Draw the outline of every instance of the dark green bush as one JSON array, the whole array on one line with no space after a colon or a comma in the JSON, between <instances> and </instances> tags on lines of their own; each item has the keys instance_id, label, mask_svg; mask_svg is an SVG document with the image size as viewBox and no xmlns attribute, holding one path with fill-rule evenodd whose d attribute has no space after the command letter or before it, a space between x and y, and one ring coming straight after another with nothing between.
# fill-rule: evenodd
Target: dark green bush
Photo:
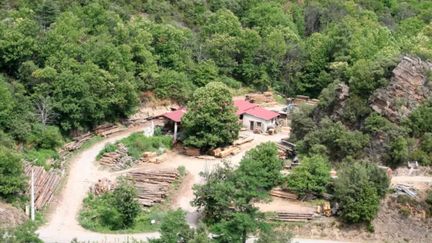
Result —
<instances>
[{"instance_id":1,"label":"dark green bush","mask_svg":"<svg viewBox=\"0 0 432 243\"><path fill-rule=\"evenodd\" d=\"M37 124L33 126L32 132L29 137L28 140L29 143L33 144L33 146L37 148L48 149L54 149L62 145L63 143L63 138L58 127L52 126L46 126L41 124Z\"/></svg>"}]
</instances>

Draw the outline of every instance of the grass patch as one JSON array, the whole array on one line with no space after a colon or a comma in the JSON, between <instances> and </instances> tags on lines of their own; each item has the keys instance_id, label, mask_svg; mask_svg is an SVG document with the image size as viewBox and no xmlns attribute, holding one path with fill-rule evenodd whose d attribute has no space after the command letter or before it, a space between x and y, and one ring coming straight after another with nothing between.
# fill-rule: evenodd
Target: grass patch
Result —
<instances>
[{"instance_id":1,"label":"grass patch","mask_svg":"<svg viewBox=\"0 0 432 243\"><path fill-rule=\"evenodd\" d=\"M117 148L117 144L121 143L125 145L128 149L128 155L132 157L135 161L140 158L144 152L157 152L161 154L167 149L171 149L172 145L172 136L159 136L145 137L142 133L138 132L133 134L119 141L114 144L107 144L102 151L98 154L97 159L101 159L102 155L108 152L114 152Z\"/></svg>"},{"instance_id":2,"label":"grass patch","mask_svg":"<svg viewBox=\"0 0 432 243\"><path fill-rule=\"evenodd\" d=\"M24 156L26 160L31 161L34 165L43 166L46 170L50 170L51 165L47 164L47 162L50 158L55 160L59 159L59 155L58 154L55 150L47 149L43 149L35 150L37 149L32 149L27 151L26 151Z\"/></svg>"}]
</instances>

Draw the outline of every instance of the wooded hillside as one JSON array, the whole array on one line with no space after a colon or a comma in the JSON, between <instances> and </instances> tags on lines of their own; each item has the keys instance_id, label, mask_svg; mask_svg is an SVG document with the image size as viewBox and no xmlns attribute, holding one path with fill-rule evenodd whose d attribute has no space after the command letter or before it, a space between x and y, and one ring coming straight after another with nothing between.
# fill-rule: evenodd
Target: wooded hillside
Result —
<instances>
[{"instance_id":1,"label":"wooded hillside","mask_svg":"<svg viewBox=\"0 0 432 243\"><path fill-rule=\"evenodd\" d=\"M301 94L318 97L323 89L322 100L326 101L326 95L341 81L350 87L350 96L344 112L343 124L336 123L341 119L312 121L311 126L332 127L343 132L346 140L327 148L342 158L352 155L367 143L368 137L350 129L367 129L362 122L388 124L373 114L366 103L376 89L384 87L390 82L391 72L401 60L401 56L408 54L432 61L432 2L414 0L398 1L352 0L348 1L330 0L293 1L281 0L262 1L258 0L210 0L206 1L186 0L171 1L159 0L94 0L3 0L0 5L0 144L5 150L16 150L16 144L23 144L19 149L27 159L32 160L55 156L55 149L63 143L63 138L79 131L85 131L101 123L115 121L132 114L139 104L144 91L152 91L157 97L185 103L195 89L213 81L222 81L231 88L250 87L259 90L273 89L284 95ZM421 134L430 128L431 105L420 106L421 111L413 113L410 127ZM404 133L399 133L389 146L389 152L405 146ZM404 160L406 154L392 154L390 158ZM421 144L429 148L430 138L426 137ZM4 151L14 162L17 155ZM418 156L427 156L427 150L422 150ZM429 84L432 75L428 71ZM347 143L351 148L345 149Z\"/></svg>"}]
</instances>

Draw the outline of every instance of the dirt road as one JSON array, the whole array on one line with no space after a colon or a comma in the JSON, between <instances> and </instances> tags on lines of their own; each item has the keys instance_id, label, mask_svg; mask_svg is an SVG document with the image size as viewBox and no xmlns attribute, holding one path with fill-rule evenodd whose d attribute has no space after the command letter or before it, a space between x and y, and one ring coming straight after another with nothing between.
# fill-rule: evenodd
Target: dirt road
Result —
<instances>
[{"instance_id":1,"label":"dirt road","mask_svg":"<svg viewBox=\"0 0 432 243\"><path fill-rule=\"evenodd\" d=\"M56 198L56 202L52 205L53 209L47 218L47 223L41 227L37 232L40 238L45 242L69 242L76 237L79 241L102 242L124 242L133 238L139 240L144 240L158 236L157 232L134 234L107 234L92 232L81 227L78 222L77 217L83 201L90 186L94 184L99 178L107 177L111 177L113 173L99 168L95 161L97 155L107 143L114 142L128 136L132 133L143 129L143 127L135 127L106 139L94 145L71 159L69 163L70 166L67 181L59 196ZM194 225L198 219L197 211L189 204L193 197L192 185L198 183L203 183L202 178L198 175L202 171L209 171L216 165L221 163L221 159L209 160L205 160L186 156L173 152L168 152L166 162L156 165L143 165L146 169L155 168L176 168L184 165L189 173L189 181L181 189L174 200L173 208L181 208L188 213L188 222ZM251 134L254 138L253 142L246 144L242 146L242 152L228 159L234 165L238 164L245 152L250 149L263 142L270 141L277 141L288 134L281 134L270 136Z\"/></svg>"},{"instance_id":2,"label":"dirt road","mask_svg":"<svg viewBox=\"0 0 432 243\"><path fill-rule=\"evenodd\" d=\"M121 139L141 129L138 126L118 134L94 145L90 148L73 157L69 163L70 166L67 181L62 191L52 206L54 208L47 218L47 223L41 227L37 232L44 242L69 242L76 237L87 241L108 242L121 242L129 236L125 235L116 235L100 234L85 230L78 224L77 216L87 192L90 186L95 183L97 179L109 176L110 172L99 169L95 161L97 155L107 143ZM152 237L158 234L140 234L140 237Z\"/></svg>"}]
</instances>

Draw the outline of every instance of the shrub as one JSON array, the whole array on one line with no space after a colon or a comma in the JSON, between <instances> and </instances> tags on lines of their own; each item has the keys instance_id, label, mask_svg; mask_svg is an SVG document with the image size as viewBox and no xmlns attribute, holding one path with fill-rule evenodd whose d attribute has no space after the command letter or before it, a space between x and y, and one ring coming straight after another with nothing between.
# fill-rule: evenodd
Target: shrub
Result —
<instances>
[{"instance_id":1,"label":"shrub","mask_svg":"<svg viewBox=\"0 0 432 243\"><path fill-rule=\"evenodd\" d=\"M429 103L424 104L412 112L408 118L405 122L405 125L409 127L412 131L413 135L417 137L420 137L425 133L432 131L432 101L427 102Z\"/></svg>"},{"instance_id":2,"label":"shrub","mask_svg":"<svg viewBox=\"0 0 432 243\"><path fill-rule=\"evenodd\" d=\"M388 185L388 178L384 179L383 175L384 171L379 172L379 168L374 165L367 165L363 163L356 162L353 164L348 164L338 173L338 177L335 181L334 187L336 200L340 203L341 215L342 219L349 223L359 223L364 222L368 223L372 221L378 212L380 196L384 194L386 190L385 185ZM369 166L374 166L374 168L369 168ZM373 173L370 174L371 170Z\"/></svg>"},{"instance_id":3,"label":"shrub","mask_svg":"<svg viewBox=\"0 0 432 243\"><path fill-rule=\"evenodd\" d=\"M41 124L37 124L33 126L32 134L29 137L29 142L33 144L36 148L49 149L54 149L62 145L63 144L63 140L62 136L58 127L50 126L46 126Z\"/></svg>"},{"instance_id":4,"label":"shrub","mask_svg":"<svg viewBox=\"0 0 432 243\"><path fill-rule=\"evenodd\" d=\"M326 187L330 180L330 168L328 160L324 157L319 155L314 155L316 156L303 158L301 164L293 170L291 174L289 174L286 180L287 187L300 195L303 195L309 193L313 193L319 195L325 191Z\"/></svg>"},{"instance_id":5,"label":"shrub","mask_svg":"<svg viewBox=\"0 0 432 243\"><path fill-rule=\"evenodd\" d=\"M140 210L140 205L137 199L136 200L137 194L135 187L124 180L121 180L118 186L114 190L112 194L113 198L113 202L112 206L117 210L119 214L114 216L116 216L119 218L120 226L122 228L126 228L132 226L141 209Z\"/></svg>"},{"instance_id":6,"label":"shrub","mask_svg":"<svg viewBox=\"0 0 432 243\"><path fill-rule=\"evenodd\" d=\"M98 160L106 153L113 152L117 150L117 146L114 144L110 143L106 145L105 146L105 147L101 150L97 156L97 160Z\"/></svg>"},{"instance_id":7,"label":"shrub","mask_svg":"<svg viewBox=\"0 0 432 243\"><path fill-rule=\"evenodd\" d=\"M138 132L133 134L128 137L121 140L118 142L125 145L128 149L128 154L135 159L139 159L143 152L151 151L154 152L161 152L161 150L167 149L171 148L172 144L172 136L157 136L147 137L142 134Z\"/></svg>"},{"instance_id":8,"label":"shrub","mask_svg":"<svg viewBox=\"0 0 432 243\"><path fill-rule=\"evenodd\" d=\"M139 203L136 198L136 192L135 188L124 180L121 179L118 186L112 192L108 192L98 197L91 194L84 200L84 208L80 213L79 219L81 224L86 228L97 230L107 228L111 230L127 229L133 227L136 219L141 211Z\"/></svg>"},{"instance_id":9,"label":"shrub","mask_svg":"<svg viewBox=\"0 0 432 243\"><path fill-rule=\"evenodd\" d=\"M408 144L407 140L403 137L399 137L390 144L390 150L389 152L390 160L387 162L390 166L395 167L407 161L409 156Z\"/></svg>"},{"instance_id":10,"label":"shrub","mask_svg":"<svg viewBox=\"0 0 432 243\"><path fill-rule=\"evenodd\" d=\"M298 144L298 150L303 153L312 154L312 148L318 145L323 145L328 149L324 150L322 147L318 150L328 152L327 156L335 160L341 160L347 156L356 156L360 154L362 150L369 140L369 136L358 131L350 131L340 122L334 122L326 118L319 123L319 127L306 134L302 140Z\"/></svg>"},{"instance_id":11,"label":"shrub","mask_svg":"<svg viewBox=\"0 0 432 243\"><path fill-rule=\"evenodd\" d=\"M48 166L46 163L48 159L58 159L59 157L58 153L54 150L50 149L41 149L37 150L33 149L28 151L25 153L25 159L29 161L35 162L36 165L44 166Z\"/></svg>"},{"instance_id":12,"label":"shrub","mask_svg":"<svg viewBox=\"0 0 432 243\"><path fill-rule=\"evenodd\" d=\"M21 157L13 151L4 147L0 146L0 197L7 199L11 199L21 193L24 189L26 185Z\"/></svg>"}]
</instances>

